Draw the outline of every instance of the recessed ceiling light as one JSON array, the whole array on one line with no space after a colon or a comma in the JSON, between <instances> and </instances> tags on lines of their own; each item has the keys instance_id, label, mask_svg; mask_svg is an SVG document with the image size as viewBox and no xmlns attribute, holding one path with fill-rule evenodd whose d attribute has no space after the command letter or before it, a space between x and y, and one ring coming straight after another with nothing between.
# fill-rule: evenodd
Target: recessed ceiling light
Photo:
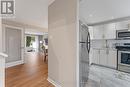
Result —
<instances>
[{"instance_id":1,"label":"recessed ceiling light","mask_svg":"<svg viewBox=\"0 0 130 87\"><path fill-rule=\"evenodd\" d=\"M90 14L89 17L92 17L94 15Z\"/></svg>"},{"instance_id":2,"label":"recessed ceiling light","mask_svg":"<svg viewBox=\"0 0 130 87\"><path fill-rule=\"evenodd\" d=\"M112 16L111 19L114 19L114 16Z\"/></svg>"}]
</instances>

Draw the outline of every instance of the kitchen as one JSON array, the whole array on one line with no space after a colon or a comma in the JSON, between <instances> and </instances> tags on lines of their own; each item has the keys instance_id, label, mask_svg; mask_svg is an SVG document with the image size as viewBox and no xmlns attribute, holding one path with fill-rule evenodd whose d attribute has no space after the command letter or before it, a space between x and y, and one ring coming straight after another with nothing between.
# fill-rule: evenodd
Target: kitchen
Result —
<instances>
[{"instance_id":1,"label":"kitchen","mask_svg":"<svg viewBox=\"0 0 130 87\"><path fill-rule=\"evenodd\" d=\"M89 53L89 59L90 69L88 78L92 80L93 81L88 82L87 86L89 85L93 87L100 87L101 84L101 87L129 87L130 77L130 47L130 32L129 30L130 20L121 20L117 22L113 19L113 22L101 23L103 24L98 25L88 26L90 37L89 39L92 39L87 43L90 44L90 48L88 47L90 52ZM81 87L86 87L84 86L82 85ZM83 25L82 23L81 27ZM124 84L121 84L122 83Z\"/></svg>"},{"instance_id":2,"label":"kitchen","mask_svg":"<svg viewBox=\"0 0 130 87\"><path fill-rule=\"evenodd\" d=\"M129 60L129 45L130 41L129 37L130 11L130 0L56 0L48 7L48 19L49 33L48 40L49 38L48 65L48 81L55 85L58 87L130 87ZM0 47L2 50L2 44Z\"/></svg>"},{"instance_id":3,"label":"kitchen","mask_svg":"<svg viewBox=\"0 0 130 87\"><path fill-rule=\"evenodd\" d=\"M90 31L91 39L91 43L92 41L91 46L92 44L91 49L92 47L90 55L91 63L96 64L102 65L105 66L112 68L117 69L118 65L117 67L117 55L118 57L117 52L116 45L119 43L130 43L130 40L129 39L125 39L125 37L121 39L119 37L119 40L117 34L119 33L118 31L120 30L128 32L130 21L128 20L129 21L124 21L112 23L105 24L91 27L89 33Z\"/></svg>"},{"instance_id":4,"label":"kitchen","mask_svg":"<svg viewBox=\"0 0 130 87\"><path fill-rule=\"evenodd\" d=\"M80 22L79 26L80 26L79 30L80 36L80 52L79 50L80 57L79 55L80 60L79 69L79 73L82 75L79 75L80 81L80 87L129 87L130 85L130 17L128 12L127 1L118 1L118 2L110 0L111 1L106 1L100 0L102 1L88 0L80 0L79 9L79 16ZM87 31L87 33L86 34L82 31ZM86 47L88 51L85 50ZM85 62L87 63L85 65L84 61ZM88 54L89 56L86 55Z\"/></svg>"}]
</instances>

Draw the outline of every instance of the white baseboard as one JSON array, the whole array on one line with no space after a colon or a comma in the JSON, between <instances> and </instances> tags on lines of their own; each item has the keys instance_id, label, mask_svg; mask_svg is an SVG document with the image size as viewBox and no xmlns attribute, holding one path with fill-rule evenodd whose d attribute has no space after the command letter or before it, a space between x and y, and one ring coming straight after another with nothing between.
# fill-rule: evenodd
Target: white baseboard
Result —
<instances>
[{"instance_id":1,"label":"white baseboard","mask_svg":"<svg viewBox=\"0 0 130 87\"><path fill-rule=\"evenodd\" d=\"M47 80L56 87L61 87L59 84L50 78L49 79L49 76Z\"/></svg>"},{"instance_id":2,"label":"white baseboard","mask_svg":"<svg viewBox=\"0 0 130 87\"><path fill-rule=\"evenodd\" d=\"M19 61L14 62L6 63L6 68L11 67L25 63L21 60Z\"/></svg>"}]
</instances>

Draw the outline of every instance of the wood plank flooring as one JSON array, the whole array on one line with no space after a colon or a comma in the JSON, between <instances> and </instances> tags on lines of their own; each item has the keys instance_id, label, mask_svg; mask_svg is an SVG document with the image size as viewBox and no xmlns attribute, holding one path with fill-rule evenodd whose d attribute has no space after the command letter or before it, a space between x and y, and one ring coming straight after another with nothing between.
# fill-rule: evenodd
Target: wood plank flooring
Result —
<instances>
[{"instance_id":1,"label":"wood plank flooring","mask_svg":"<svg viewBox=\"0 0 130 87\"><path fill-rule=\"evenodd\" d=\"M55 87L52 84L47 81L48 71L48 64L44 62L43 61L43 55L39 53L26 53L25 59L26 57L26 63L24 64L9 68L6 69L6 87Z\"/></svg>"}]
</instances>

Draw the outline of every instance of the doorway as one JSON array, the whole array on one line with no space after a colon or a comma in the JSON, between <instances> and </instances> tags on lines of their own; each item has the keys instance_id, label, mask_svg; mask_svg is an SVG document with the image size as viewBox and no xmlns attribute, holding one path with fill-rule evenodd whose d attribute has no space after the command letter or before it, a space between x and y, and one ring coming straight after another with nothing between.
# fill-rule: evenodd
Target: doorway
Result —
<instances>
[{"instance_id":1,"label":"doorway","mask_svg":"<svg viewBox=\"0 0 130 87\"><path fill-rule=\"evenodd\" d=\"M26 52L38 52L39 50L39 40L37 35L25 35L25 40Z\"/></svg>"},{"instance_id":2,"label":"doorway","mask_svg":"<svg viewBox=\"0 0 130 87\"><path fill-rule=\"evenodd\" d=\"M8 59L7 57L5 61L6 63L6 67L10 67L15 66L21 64L25 63L24 62L24 43L23 45L24 39L23 41L24 34L24 30L22 28L16 27L5 25L3 25L3 46L4 44L3 49L4 53L8 54Z\"/></svg>"}]
</instances>

